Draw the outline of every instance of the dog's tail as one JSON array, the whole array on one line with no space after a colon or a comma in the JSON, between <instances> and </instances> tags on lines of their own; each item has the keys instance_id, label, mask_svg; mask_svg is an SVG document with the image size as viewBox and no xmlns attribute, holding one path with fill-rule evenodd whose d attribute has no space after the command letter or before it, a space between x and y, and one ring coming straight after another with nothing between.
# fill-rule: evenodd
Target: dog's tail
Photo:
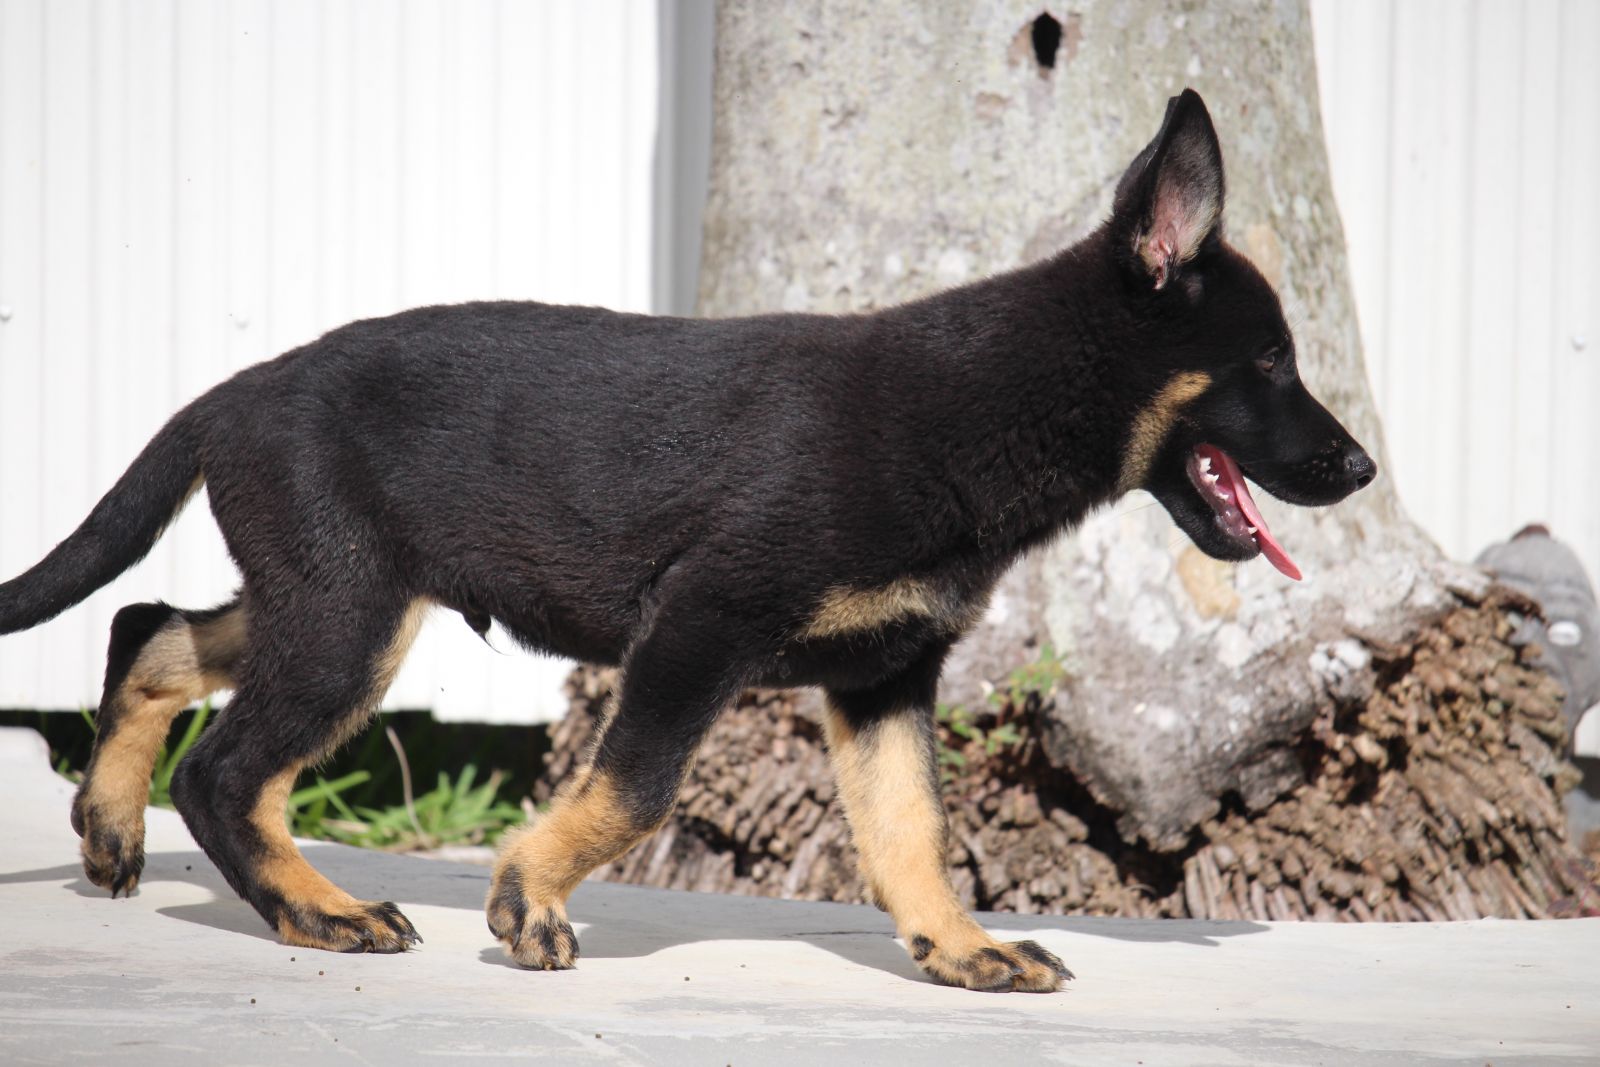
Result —
<instances>
[{"instance_id":1,"label":"dog's tail","mask_svg":"<svg viewBox=\"0 0 1600 1067\"><path fill-rule=\"evenodd\" d=\"M196 420L191 408L179 413L151 440L111 490L98 503L81 525L34 567L13 580L0 585L0 635L30 629L78 603L142 559L202 482Z\"/></svg>"}]
</instances>

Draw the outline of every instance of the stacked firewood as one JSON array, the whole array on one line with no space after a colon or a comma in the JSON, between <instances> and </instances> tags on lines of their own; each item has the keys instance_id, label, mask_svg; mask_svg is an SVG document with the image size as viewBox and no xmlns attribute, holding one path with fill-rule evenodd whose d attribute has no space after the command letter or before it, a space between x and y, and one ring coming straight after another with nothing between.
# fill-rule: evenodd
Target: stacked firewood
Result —
<instances>
[{"instance_id":1,"label":"stacked firewood","mask_svg":"<svg viewBox=\"0 0 1600 1067\"><path fill-rule=\"evenodd\" d=\"M1203 827L1206 843L1184 865L1184 912L1193 916L1386 920L1542 917L1592 892L1591 874L1568 841L1559 795L1575 783L1572 769L1558 757L1564 736L1560 689L1533 663L1534 651L1512 647L1503 599L1457 610L1405 647L1375 650L1382 682L1358 709L1330 708L1318 719L1303 749L1310 771L1308 783L1255 817L1236 812Z\"/></svg>"},{"instance_id":2,"label":"stacked firewood","mask_svg":"<svg viewBox=\"0 0 1600 1067\"><path fill-rule=\"evenodd\" d=\"M1539 916L1593 912L1600 900L1589 865L1567 841L1558 795L1572 784L1570 767L1561 760L1560 692L1526 650L1511 645L1510 594L1496 592L1481 603L1463 603L1401 646L1371 647L1379 682L1364 702L1328 706L1299 745L1305 783L1257 813L1227 803L1179 852L1159 853L1117 834L1116 813L1098 805L1069 774L1048 764L1033 728L1050 695L1031 691L974 714L960 731L943 726L953 877L968 903L982 909L1028 913L1224 918L1396 920ZM864 899L810 696L753 691L715 725L683 790L675 817L657 834L600 873L608 879L667 887L808 899ZM544 800L584 755L615 673L581 669L568 682L573 711L553 731L553 748L535 799Z\"/></svg>"}]
</instances>

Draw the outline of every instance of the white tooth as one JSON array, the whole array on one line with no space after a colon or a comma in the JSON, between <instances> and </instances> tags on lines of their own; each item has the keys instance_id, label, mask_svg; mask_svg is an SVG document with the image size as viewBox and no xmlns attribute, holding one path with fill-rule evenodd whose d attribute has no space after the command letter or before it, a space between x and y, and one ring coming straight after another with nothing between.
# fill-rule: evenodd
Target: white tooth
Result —
<instances>
[{"instance_id":1,"label":"white tooth","mask_svg":"<svg viewBox=\"0 0 1600 1067\"><path fill-rule=\"evenodd\" d=\"M1211 470L1211 459L1208 455L1201 457L1201 469L1208 472Z\"/></svg>"},{"instance_id":2,"label":"white tooth","mask_svg":"<svg viewBox=\"0 0 1600 1067\"><path fill-rule=\"evenodd\" d=\"M1257 532L1257 528L1253 526L1248 526L1248 531L1253 537Z\"/></svg>"},{"instance_id":3,"label":"white tooth","mask_svg":"<svg viewBox=\"0 0 1600 1067\"><path fill-rule=\"evenodd\" d=\"M1209 484L1214 485L1218 483L1219 479L1219 475L1207 473L1203 475L1204 480Z\"/></svg>"}]
</instances>

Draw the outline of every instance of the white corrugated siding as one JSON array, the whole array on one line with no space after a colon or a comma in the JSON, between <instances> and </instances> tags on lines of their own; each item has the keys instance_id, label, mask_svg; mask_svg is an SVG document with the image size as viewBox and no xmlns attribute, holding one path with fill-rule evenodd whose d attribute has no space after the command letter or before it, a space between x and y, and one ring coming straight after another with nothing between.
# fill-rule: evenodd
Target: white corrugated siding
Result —
<instances>
[{"instance_id":1,"label":"white corrugated siding","mask_svg":"<svg viewBox=\"0 0 1600 1067\"><path fill-rule=\"evenodd\" d=\"M0 573L20 573L74 527L147 439L178 406L244 365L275 355L349 320L434 302L507 296L649 310L657 48L656 5L625 0L289 0L170 3L159 0L0 0ZM121 604L156 598L199 607L225 599L236 581L203 501L195 503L144 564L53 623L0 641L0 707L74 707L95 702L110 617ZM489 651L454 616L433 621L388 700L391 707L433 707L445 717L522 718L559 712L560 663Z\"/></svg>"},{"instance_id":2,"label":"white corrugated siding","mask_svg":"<svg viewBox=\"0 0 1600 1067\"><path fill-rule=\"evenodd\" d=\"M1346 232L1369 372L1388 436L1392 475L1409 510L1453 557L1468 558L1526 522L1543 521L1579 552L1594 579L1600 580L1600 115L1600 4L1590 0L1405 1L1312 0L1323 110L1336 191Z\"/></svg>"}]
</instances>

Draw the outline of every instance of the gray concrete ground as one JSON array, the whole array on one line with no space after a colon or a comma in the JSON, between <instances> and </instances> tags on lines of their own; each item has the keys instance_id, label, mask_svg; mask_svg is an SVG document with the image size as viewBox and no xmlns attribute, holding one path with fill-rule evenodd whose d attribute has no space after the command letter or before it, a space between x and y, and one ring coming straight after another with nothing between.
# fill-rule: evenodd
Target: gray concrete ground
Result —
<instances>
[{"instance_id":1,"label":"gray concrete ground","mask_svg":"<svg viewBox=\"0 0 1600 1067\"><path fill-rule=\"evenodd\" d=\"M306 848L315 864L357 896L397 900L427 940L405 956L344 956L282 946L224 884L172 812L149 812L149 862L138 893L113 902L81 876L67 814L72 787L49 771L37 734L0 730L0 1063L394 1063L543 1056L554 1062L679 1064L1034 1063L1183 1065L1600 1063L1600 920L1356 926L982 916L998 937L1033 937L1066 959L1079 978L1057 995L981 994L935 986L918 976L883 915L866 907L689 894L592 883L581 887L570 906L584 950L577 971L528 973L508 965L484 927L485 869L318 844Z\"/></svg>"}]
</instances>

